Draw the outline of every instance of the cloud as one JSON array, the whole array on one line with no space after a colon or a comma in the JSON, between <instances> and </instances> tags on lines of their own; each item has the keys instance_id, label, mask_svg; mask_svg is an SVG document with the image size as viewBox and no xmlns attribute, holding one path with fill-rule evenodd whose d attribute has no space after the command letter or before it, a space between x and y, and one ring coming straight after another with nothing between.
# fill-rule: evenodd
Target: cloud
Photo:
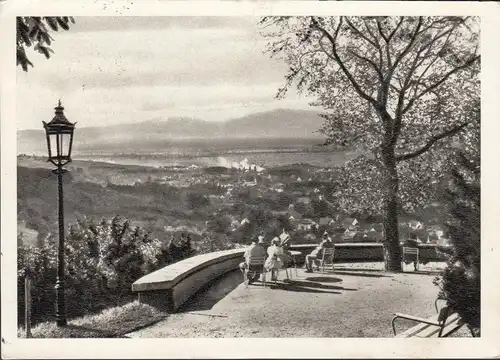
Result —
<instances>
[{"instance_id":1,"label":"cloud","mask_svg":"<svg viewBox=\"0 0 500 360\"><path fill-rule=\"evenodd\" d=\"M255 18L148 18L106 18L92 17L80 22L80 31L55 34L52 48L55 53L48 61L36 53L31 55L35 66L27 73L17 70L18 120L20 128L39 128L39 122L53 116L53 108L58 98L62 98L72 121L79 121L80 126L87 126L144 120L155 117L182 116L194 116L209 120L220 120L279 107L307 108L307 101L291 93L286 101L274 100L275 91L283 84L286 66L262 53L266 42L259 36Z\"/></svg>"},{"instance_id":2,"label":"cloud","mask_svg":"<svg viewBox=\"0 0 500 360\"><path fill-rule=\"evenodd\" d=\"M258 17L237 17L239 18L219 16L215 17L205 16L189 16L181 17L159 16L155 17L145 16L127 16L109 17L86 16L82 17L75 17L75 24L72 25L71 32L91 32L114 31L128 31L155 30L175 28L193 29L224 28L234 28L247 27L257 23L259 19Z\"/></svg>"}]
</instances>

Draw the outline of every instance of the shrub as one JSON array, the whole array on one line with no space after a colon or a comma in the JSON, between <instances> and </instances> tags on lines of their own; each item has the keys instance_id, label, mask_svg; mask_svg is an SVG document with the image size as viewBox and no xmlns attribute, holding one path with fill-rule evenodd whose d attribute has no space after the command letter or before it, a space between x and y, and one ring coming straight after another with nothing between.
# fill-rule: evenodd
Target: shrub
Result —
<instances>
[{"instance_id":1,"label":"shrub","mask_svg":"<svg viewBox=\"0 0 500 360\"><path fill-rule=\"evenodd\" d=\"M202 254L216 251L227 250L236 248L236 245L232 242L224 235L220 235L210 236L205 233L197 244L196 249L197 253Z\"/></svg>"},{"instance_id":2,"label":"shrub","mask_svg":"<svg viewBox=\"0 0 500 360\"><path fill-rule=\"evenodd\" d=\"M116 305L132 300L131 284L142 276L166 265L192 255L191 241L188 237L178 246L164 246L161 242L139 227L132 227L129 221L116 216L112 219L98 222L87 218L79 219L77 223L69 226L65 249L66 261L66 293L68 318L79 316L99 311L112 305ZM55 293L54 289L57 271L57 247L53 238L48 238L36 247L25 245L18 246L18 320L22 324L24 309L24 278L28 273L32 279L32 318L34 323L50 319L53 315L46 311L54 309Z\"/></svg>"},{"instance_id":3,"label":"shrub","mask_svg":"<svg viewBox=\"0 0 500 360\"><path fill-rule=\"evenodd\" d=\"M204 195L199 193L189 192L185 195L186 206L187 204L188 209L196 209L202 207L204 207L210 205L210 201L207 196Z\"/></svg>"}]
</instances>

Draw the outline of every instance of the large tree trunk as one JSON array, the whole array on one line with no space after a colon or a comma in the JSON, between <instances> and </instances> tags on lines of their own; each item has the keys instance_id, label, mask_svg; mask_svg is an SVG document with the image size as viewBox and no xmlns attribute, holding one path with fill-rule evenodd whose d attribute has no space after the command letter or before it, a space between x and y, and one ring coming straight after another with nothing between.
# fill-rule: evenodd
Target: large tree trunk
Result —
<instances>
[{"instance_id":1,"label":"large tree trunk","mask_svg":"<svg viewBox=\"0 0 500 360\"><path fill-rule=\"evenodd\" d=\"M384 209L385 213L384 220L385 237L384 241L385 265L387 271L391 271L398 272L402 271L402 267L401 262L402 258L401 249L399 243L398 218L398 202L399 182L395 158L394 148L388 147L383 150L382 156L384 168Z\"/></svg>"}]
</instances>

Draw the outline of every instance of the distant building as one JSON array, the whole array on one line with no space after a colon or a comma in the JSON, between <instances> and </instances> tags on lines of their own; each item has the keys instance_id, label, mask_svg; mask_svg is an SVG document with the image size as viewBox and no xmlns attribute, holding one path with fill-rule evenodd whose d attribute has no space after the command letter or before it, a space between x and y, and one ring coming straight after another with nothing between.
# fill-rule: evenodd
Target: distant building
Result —
<instances>
[{"instance_id":1,"label":"distant building","mask_svg":"<svg viewBox=\"0 0 500 360\"><path fill-rule=\"evenodd\" d=\"M250 223L251 222L247 219L249 218L245 218L240 222L240 226L242 226Z\"/></svg>"},{"instance_id":2,"label":"distant building","mask_svg":"<svg viewBox=\"0 0 500 360\"><path fill-rule=\"evenodd\" d=\"M377 232L382 233L383 233L384 229L384 225L381 223L374 223L374 225L373 223L369 229L370 232L372 228L373 229Z\"/></svg>"},{"instance_id":3,"label":"distant building","mask_svg":"<svg viewBox=\"0 0 500 360\"><path fill-rule=\"evenodd\" d=\"M358 232L356 231L351 230L347 229L344 233L341 238L342 240L342 242L354 242L359 241L362 236L358 235Z\"/></svg>"},{"instance_id":4,"label":"distant building","mask_svg":"<svg viewBox=\"0 0 500 360\"><path fill-rule=\"evenodd\" d=\"M333 218L329 217L323 217L319 219L319 225L322 226L332 226L335 222Z\"/></svg>"},{"instance_id":5,"label":"distant building","mask_svg":"<svg viewBox=\"0 0 500 360\"><path fill-rule=\"evenodd\" d=\"M356 218L345 218L341 223L342 228L346 229L347 230L356 230L359 223Z\"/></svg>"},{"instance_id":6,"label":"distant building","mask_svg":"<svg viewBox=\"0 0 500 360\"><path fill-rule=\"evenodd\" d=\"M289 210L288 212L289 218L290 220L294 220L301 219L302 218L302 214L294 210Z\"/></svg>"},{"instance_id":7,"label":"distant building","mask_svg":"<svg viewBox=\"0 0 500 360\"><path fill-rule=\"evenodd\" d=\"M317 230L319 226L318 225L317 223L310 219L300 219L295 222L295 226L297 230L308 231L313 230Z\"/></svg>"},{"instance_id":8,"label":"distant building","mask_svg":"<svg viewBox=\"0 0 500 360\"><path fill-rule=\"evenodd\" d=\"M299 204L309 205L311 202L311 201L310 197L300 197L295 201Z\"/></svg>"},{"instance_id":9,"label":"distant building","mask_svg":"<svg viewBox=\"0 0 500 360\"><path fill-rule=\"evenodd\" d=\"M412 220L408 222L408 227L413 230L420 230L424 228L423 223L419 221L416 220Z\"/></svg>"},{"instance_id":10,"label":"distant building","mask_svg":"<svg viewBox=\"0 0 500 360\"><path fill-rule=\"evenodd\" d=\"M370 229L364 232L363 236L363 240L366 241L380 242L383 241L383 233L378 231L373 227L370 228Z\"/></svg>"}]
</instances>

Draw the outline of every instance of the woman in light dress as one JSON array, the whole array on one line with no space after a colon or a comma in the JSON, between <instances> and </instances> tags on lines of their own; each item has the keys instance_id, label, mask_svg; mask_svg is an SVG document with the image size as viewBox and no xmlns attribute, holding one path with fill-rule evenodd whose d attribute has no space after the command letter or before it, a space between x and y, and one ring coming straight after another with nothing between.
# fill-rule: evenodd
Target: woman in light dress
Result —
<instances>
[{"instance_id":1,"label":"woman in light dress","mask_svg":"<svg viewBox=\"0 0 500 360\"><path fill-rule=\"evenodd\" d=\"M280 239L276 236L272 241L270 246L267 248L268 258L266 259L265 266L266 270L271 272L271 280L276 282L277 278L278 270L283 267L283 259L284 251L280 244Z\"/></svg>"}]
</instances>

